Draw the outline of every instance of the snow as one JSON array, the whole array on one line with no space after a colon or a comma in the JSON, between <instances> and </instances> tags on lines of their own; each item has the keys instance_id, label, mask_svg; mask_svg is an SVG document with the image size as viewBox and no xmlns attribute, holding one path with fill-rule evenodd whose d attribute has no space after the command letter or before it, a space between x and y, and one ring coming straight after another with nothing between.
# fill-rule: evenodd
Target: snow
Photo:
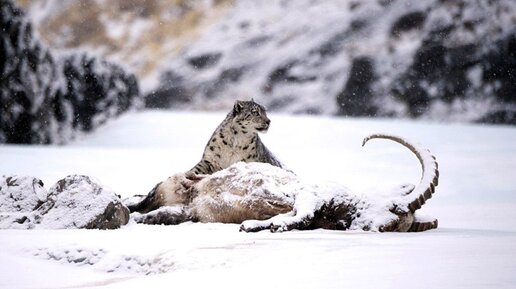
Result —
<instances>
[{"instance_id":1,"label":"snow","mask_svg":"<svg viewBox=\"0 0 516 289\"><path fill-rule=\"evenodd\" d=\"M201 286L237 288L513 288L516 284L516 206L516 129L512 127L455 124L446 125L398 120L379 120L273 115L270 131L260 138L299 178L319 185L331 181L348 187L352 192L366 196L385 193L405 183L417 184L421 177L420 165L412 153L398 144L381 140L372 141L361 148L362 138L373 132L393 134L420 143L434 154L439 162L440 182L435 194L417 214L440 219L438 229L420 233L375 233L359 231L296 231L273 234L267 231L256 233L240 233L238 224L212 224L186 223L175 226L153 226L131 223L119 230L0 230L0 288L147 288L178 287L197 288ZM200 159L205 143L225 114L145 111L129 113L66 146L0 146L0 175L29 175L42 179L48 189L58 180L70 174L84 174L99 180L105 187L124 197L146 193L158 182L177 172L188 170Z\"/></svg>"}]
</instances>

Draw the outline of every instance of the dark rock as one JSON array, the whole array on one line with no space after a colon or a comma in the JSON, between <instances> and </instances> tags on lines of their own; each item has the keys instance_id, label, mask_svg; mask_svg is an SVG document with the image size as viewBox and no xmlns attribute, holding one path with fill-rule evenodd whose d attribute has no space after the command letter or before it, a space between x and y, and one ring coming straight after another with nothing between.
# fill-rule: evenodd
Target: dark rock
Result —
<instances>
[{"instance_id":1,"label":"dark rock","mask_svg":"<svg viewBox=\"0 0 516 289\"><path fill-rule=\"evenodd\" d=\"M352 11L360 7L361 5L362 4L358 1L351 1L349 4L349 9Z\"/></svg>"},{"instance_id":2,"label":"dark rock","mask_svg":"<svg viewBox=\"0 0 516 289\"><path fill-rule=\"evenodd\" d=\"M283 83L301 83L315 81L318 77L311 75L298 75L291 73L291 69L300 63L298 60L291 60L280 66L272 71L267 78L266 84L262 87L262 91L266 93L270 93L274 88L275 85Z\"/></svg>"},{"instance_id":3,"label":"dark rock","mask_svg":"<svg viewBox=\"0 0 516 289\"><path fill-rule=\"evenodd\" d=\"M324 58L329 58L334 56L341 52L346 41L349 41L349 38L352 36L362 32L368 24L367 20L363 19L353 19L348 28L333 35L325 41L318 47L309 53L313 55L318 55Z\"/></svg>"},{"instance_id":4,"label":"dark rock","mask_svg":"<svg viewBox=\"0 0 516 289\"><path fill-rule=\"evenodd\" d=\"M179 108L187 104L193 100L196 93L202 92L203 97L208 98L215 98L229 85L239 81L247 71L247 67L243 66L239 67L230 67L221 70L217 77L216 77L211 80L194 85L179 74L171 70L168 71L161 76L160 87L148 94L145 98L145 106L148 108Z\"/></svg>"},{"instance_id":5,"label":"dark rock","mask_svg":"<svg viewBox=\"0 0 516 289\"><path fill-rule=\"evenodd\" d=\"M267 42L271 40L271 37L266 35L260 35L262 36L257 36L246 41L245 44L246 46L255 48L262 45L266 44Z\"/></svg>"},{"instance_id":6,"label":"dark rock","mask_svg":"<svg viewBox=\"0 0 516 289\"><path fill-rule=\"evenodd\" d=\"M516 29L514 29L511 34L493 43L489 50L482 58L481 64L483 68L482 80L488 85L493 88L493 92L500 101L507 102L516 103Z\"/></svg>"},{"instance_id":7,"label":"dark rock","mask_svg":"<svg viewBox=\"0 0 516 289\"><path fill-rule=\"evenodd\" d=\"M374 95L372 85L376 79L373 62L369 57L360 57L353 60L349 77L342 92L337 96L337 101L339 108L339 114L350 116L374 116L378 112L373 100Z\"/></svg>"},{"instance_id":8,"label":"dark rock","mask_svg":"<svg viewBox=\"0 0 516 289\"><path fill-rule=\"evenodd\" d=\"M220 74L219 79L220 82L236 82L240 80L245 71L245 67L234 67L236 68L231 68L223 70Z\"/></svg>"},{"instance_id":9,"label":"dark rock","mask_svg":"<svg viewBox=\"0 0 516 289\"><path fill-rule=\"evenodd\" d=\"M160 108L169 108L174 107L180 104L188 103L191 99L191 94L188 92L189 90L181 86L173 86L169 87L161 87L151 92L145 96L145 107L153 109Z\"/></svg>"},{"instance_id":10,"label":"dark rock","mask_svg":"<svg viewBox=\"0 0 516 289\"><path fill-rule=\"evenodd\" d=\"M490 113L487 115L476 121L479 123L498 124L505 124L516 125L516 107L512 107L512 109L501 109L497 111Z\"/></svg>"},{"instance_id":11,"label":"dark rock","mask_svg":"<svg viewBox=\"0 0 516 289\"><path fill-rule=\"evenodd\" d=\"M426 112L430 103L434 100L439 99L449 103L458 98L465 98L467 89L471 86L466 74L469 68L477 64L479 60L476 54L478 47L471 45L466 45L450 48L445 46L441 43L429 43L424 45L416 53L412 66L394 84L392 93L407 104L411 116L418 116ZM428 87L435 87L435 94L430 95Z\"/></svg>"},{"instance_id":12,"label":"dark rock","mask_svg":"<svg viewBox=\"0 0 516 289\"><path fill-rule=\"evenodd\" d=\"M391 28L390 34L393 36L398 36L403 32L415 29L419 29L423 26L426 19L426 14L421 11L413 11L415 12L410 12L402 16L397 20L393 24Z\"/></svg>"},{"instance_id":13,"label":"dark rock","mask_svg":"<svg viewBox=\"0 0 516 289\"><path fill-rule=\"evenodd\" d=\"M295 101L290 97L282 97L284 98L279 98L275 99L271 102L268 104L267 109L269 111L280 111L290 103L293 101Z\"/></svg>"},{"instance_id":14,"label":"dark rock","mask_svg":"<svg viewBox=\"0 0 516 289\"><path fill-rule=\"evenodd\" d=\"M290 61L271 72L267 78L268 82L265 86L265 91L271 91L275 83L280 82L294 81L295 79L288 75L290 69L295 65L296 65L297 61L293 60L295 61Z\"/></svg>"},{"instance_id":15,"label":"dark rock","mask_svg":"<svg viewBox=\"0 0 516 289\"><path fill-rule=\"evenodd\" d=\"M444 44L445 39L435 40L435 35L431 35L432 40L425 42L415 54L413 64L393 83L392 90L393 95L406 104L410 115L416 117L425 113L432 102L438 100L448 103L471 96L483 95L487 98L491 98L509 106L509 111L501 111L495 110L475 121L496 122L505 120L511 123L512 107L516 101L515 93L516 89L516 29L512 33L487 46L480 44L468 44L451 47ZM474 67L480 67L481 78L474 84L468 76L468 72Z\"/></svg>"},{"instance_id":16,"label":"dark rock","mask_svg":"<svg viewBox=\"0 0 516 289\"><path fill-rule=\"evenodd\" d=\"M172 71L168 71L162 75L160 81L160 87L151 92L145 96L145 108L168 108L187 103L192 100L192 92L184 85L184 81L183 77Z\"/></svg>"},{"instance_id":17,"label":"dark rock","mask_svg":"<svg viewBox=\"0 0 516 289\"><path fill-rule=\"evenodd\" d=\"M33 39L32 27L25 19L22 11L10 1L0 0L0 24L2 28L0 32L0 74L1 78L0 85L0 143L49 143L52 132L42 128L46 124L50 125L54 123L50 108L50 100L56 90L63 89L59 79L59 70L55 60L41 44Z\"/></svg>"},{"instance_id":18,"label":"dark rock","mask_svg":"<svg viewBox=\"0 0 516 289\"><path fill-rule=\"evenodd\" d=\"M64 63L63 70L66 77L67 92L63 97L71 103L73 110L72 124L73 128L85 131L89 131L103 123L109 119L115 117L128 110L132 107L140 105L138 97L139 90L136 78L134 75L127 74L123 69L116 65L84 54L80 55L71 55L64 59Z\"/></svg>"},{"instance_id":19,"label":"dark rock","mask_svg":"<svg viewBox=\"0 0 516 289\"><path fill-rule=\"evenodd\" d=\"M205 93L208 98L212 98L222 91L230 84L239 81L246 71L247 67L235 67L222 70L219 75L214 81L207 83L202 87Z\"/></svg>"},{"instance_id":20,"label":"dark rock","mask_svg":"<svg viewBox=\"0 0 516 289\"><path fill-rule=\"evenodd\" d=\"M441 81L440 75L447 66L445 58L448 49L439 43L429 43L421 46L414 56L414 61L410 68L393 84L392 91L393 95L402 101L408 106L409 114L414 117L419 116L425 112L429 106L431 97L428 93L427 84Z\"/></svg>"},{"instance_id":21,"label":"dark rock","mask_svg":"<svg viewBox=\"0 0 516 289\"><path fill-rule=\"evenodd\" d=\"M378 0L378 3L383 6L385 7L390 5L397 0Z\"/></svg>"},{"instance_id":22,"label":"dark rock","mask_svg":"<svg viewBox=\"0 0 516 289\"><path fill-rule=\"evenodd\" d=\"M338 33L334 35L326 41L322 43L319 47L312 51L312 54L320 55L321 57L326 58L333 56L340 52L342 49L342 45L349 35L349 31L345 29L345 31Z\"/></svg>"},{"instance_id":23,"label":"dark rock","mask_svg":"<svg viewBox=\"0 0 516 289\"><path fill-rule=\"evenodd\" d=\"M115 229L119 228L123 225L127 224L129 220L129 209L119 202L110 202L107 206L102 214L98 216L89 222L84 228L89 229Z\"/></svg>"},{"instance_id":24,"label":"dark rock","mask_svg":"<svg viewBox=\"0 0 516 289\"><path fill-rule=\"evenodd\" d=\"M222 55L221 53L207 53L209 54L205 54L189 58L188 63L197 69L202 69L210 67L216 65L219 61Z\"/></svg>"}]
</instances>

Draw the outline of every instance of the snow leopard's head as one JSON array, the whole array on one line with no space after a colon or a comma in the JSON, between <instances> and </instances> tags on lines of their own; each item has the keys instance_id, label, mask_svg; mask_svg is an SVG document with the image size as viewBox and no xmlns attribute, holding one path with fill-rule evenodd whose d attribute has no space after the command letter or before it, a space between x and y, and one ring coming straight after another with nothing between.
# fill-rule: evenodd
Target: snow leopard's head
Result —
<instances>
[{"instance_id":1,"label":"snow leopard's head","mask_svg":"<svg viewBox=\"0 0 516 289\"><path fill-rule=\"evenodd\" d=\"M265 108L261 105L257 103L253 100L247 101L243 101L237 100L234 105L232 112L234 118L233 122L237 125L237 127L243 131L250 132L255 131L265 133L268 129L270 125L270 120L267 116Z\"/></svg>"}]
</instances>

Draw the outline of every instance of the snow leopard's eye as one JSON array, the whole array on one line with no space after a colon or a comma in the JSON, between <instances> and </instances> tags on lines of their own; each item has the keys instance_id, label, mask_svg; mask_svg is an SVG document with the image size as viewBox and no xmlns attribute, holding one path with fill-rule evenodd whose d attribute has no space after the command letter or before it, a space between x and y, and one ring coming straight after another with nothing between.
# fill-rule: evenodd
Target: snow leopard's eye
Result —
<instances>
[{"instance_id":1,"label":"snow leopard's eye","mask_svg":"<svg viewBox=\"0 0 516 289\"><path fill-rule=\"evenodd\" d=\"M254 116L259 116L260 114L258 110L256 109L252 109L251 112Z\"/></svg>"}]
</instances>

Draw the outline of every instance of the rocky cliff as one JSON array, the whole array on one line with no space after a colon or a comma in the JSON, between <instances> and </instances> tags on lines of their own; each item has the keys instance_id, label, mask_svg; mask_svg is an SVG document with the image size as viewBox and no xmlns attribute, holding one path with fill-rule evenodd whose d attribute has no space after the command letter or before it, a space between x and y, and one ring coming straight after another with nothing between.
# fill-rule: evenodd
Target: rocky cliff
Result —
<instances>
[{"instance_id":1,"label":"rocky cliff","mask_svg":"<svg viewBox=\"0 0 516 289\"><path fill-rule=\"evenodd\" d=\"M426 1L402 0L280 0L187 1L171 0L145 1L71 1L41 0L25 5L44 39L54 47L61 49L84 47L94 48L109 58L125 61L139 77L148 107L165 107L193 109L227 109L235 98L253 98L275 111L290 113L332 114L346 116L371 116L417 118L445 121L467 121L516 124L516 47L516 2L509 0L430 0ZM84 29L85 38L77 36Z\"/></svg>"},{"instance_id":2,"label":"rocky cliff","mask_svg":"<svg viewBox=\"0 0 516 289\"><path fill-rule=\"evenodd\" d=\"M82 131L89 131L113 117L129 109L140 106L142 102L139 92L138 84L135 76L126 72L119 66L88 54L76 52L58 55L40 41L23 12L10 0L0 0L0 21L2 29L0 35L0 143L21 143L25 144L44 143L65 143Z\"/></svg>"}]
</instances>

